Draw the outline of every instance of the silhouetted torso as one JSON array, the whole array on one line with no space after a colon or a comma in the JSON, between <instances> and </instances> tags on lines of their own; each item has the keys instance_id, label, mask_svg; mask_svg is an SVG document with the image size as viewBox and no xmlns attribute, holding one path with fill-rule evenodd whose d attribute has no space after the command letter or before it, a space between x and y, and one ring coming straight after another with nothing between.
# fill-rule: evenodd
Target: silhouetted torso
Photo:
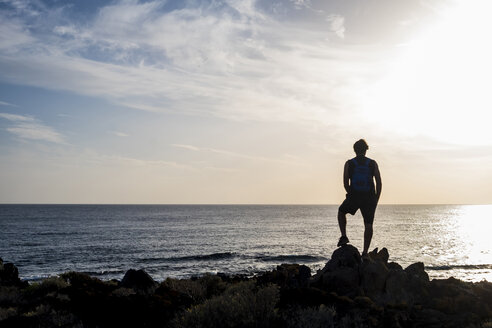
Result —
<instances>
[{"instance_id":1,"label":"silhouetted torso","mask_svg":"<svg viewBox=\"0 0 492 328\"><path fill-rule=\"evenodd\" d=\"M350 179L352 178L355 166L355 163L352 161L355 159L359 165L364 165L366 162L368 158L370 160L369 161L368 165L370 170L371 176L371 181L370 179L371 186L370 190L368 192L354 191L353 188L350 188L350 193L359 195L364 196L364 194L373 195L376 193L373 179L375 171L375 161L365 156L358 156L347 161L348 165L348 170Z\"/></svg>"}]
</instances>

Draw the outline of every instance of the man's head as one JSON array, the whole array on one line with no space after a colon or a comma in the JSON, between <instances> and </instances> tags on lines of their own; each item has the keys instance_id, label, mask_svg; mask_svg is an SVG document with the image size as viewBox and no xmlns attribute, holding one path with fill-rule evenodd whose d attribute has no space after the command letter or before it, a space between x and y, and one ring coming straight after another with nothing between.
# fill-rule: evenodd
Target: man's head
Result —
<instances>
[{"instance_id":1,"label":"man's head","mask_svg":"<svg viewBox=\"0 0 492 328\"><path fill-rule=\"evenodd\" d=\"M363 139L361 139L354 143L353 147L356 154L357 155L365 155L367 150L369 149L369 148L365 140Z\"/></svg>"}]
</instances>

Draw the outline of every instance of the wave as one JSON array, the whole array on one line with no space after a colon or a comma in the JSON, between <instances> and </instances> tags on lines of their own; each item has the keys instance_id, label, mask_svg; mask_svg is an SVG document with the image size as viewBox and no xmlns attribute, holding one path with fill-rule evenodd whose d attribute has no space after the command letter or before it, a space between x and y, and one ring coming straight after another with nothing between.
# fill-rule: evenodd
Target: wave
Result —
<instances>
[{"instance_id":1,"label":"wave","mask_svg":"<svg viewBox=\"0 0 492 328\"><path fill-rule=\"evenodd\" d=\"M53 236L67 236L78 235L83 234L79 231L56 231L58 232L50 231L40 231L42 232L37 232L36 235L41 236L48 236L46 237Z\"/></svg>"},{"instance_id":2,"label":"wave","mask_svg":"<svg viewBox=\"0 0 492 328\"><path fill-rule=\"evenodd\" d=\"M193 261L191 262L198 261L216 261L220 260L229 259L235 257L237 253L226 252L221 253L216 253L196 255L178 257L156 258L147 258L141 259L137 262L144 263L167 262L184 262Z\"/></svg>"},{"instance_id":3,"label":"wave","mask_svg":"<svg viewBox=\"0 0 492 328\"><path fill-rule=\"evenodd\" d=\"M470 270L491 269L492 269L492 264L479 264L477 265L450 265L430 266L425 266L426 271L427 270L433 270L437 271L446 270L452 270L457 269Z\"/></svg>"},{"instance_id":4,"label":"wave","mask_svg":"<svg viewBox=\"0 0 492 328\"><path fill-rule=\"evenodd\" d=\"M143 264L162 263L190 262L213 261L227 260L235 258L239 258L245 260L254 260L266 262L291 263L301 262L304 263L309 263L325 261L328 259L324 257L307 255L244 255L231 252L222 252L220 253L216 253L195 255L178 257L148 258L139 259L138 262Z\"/></svg>"},{"instance_id":5,"label":"wave","mask_svg":"<svg viewBox=\"0 0 492 328\"><path fill-rule=\"evenodd\" d=\"M203 261L216 260L220 260L232 258L236 256L236 253L226 252L222 252L224 253L216 253L201 255L188 256L171 258L170 259L174 261Z\"/></svg>"},{"instance_id":6,"label":"wave","mask_svg":"<svg viewBox=\"0 0 492 328\"><path fill-rule=\"evenodd\" d=\"M116 269L118 270L108 270L90 271L81 271L81 273L86 274L92 276L99 276L118 275L123 275L128 270L120 270Z\"/></svg>"},{"instance_id":7,"label":"wave","mask_svg":"<svg viewBox=\"0 0 492 328\"><path fill-rule=\"evenodd\" d=\"M266 262L291 262L289 263L298 262L315 262L326 261L327 259L328 258L318 256L304 255L279 255L275 256L259 256L255 258Z\"/></svg>"}]
</instances>

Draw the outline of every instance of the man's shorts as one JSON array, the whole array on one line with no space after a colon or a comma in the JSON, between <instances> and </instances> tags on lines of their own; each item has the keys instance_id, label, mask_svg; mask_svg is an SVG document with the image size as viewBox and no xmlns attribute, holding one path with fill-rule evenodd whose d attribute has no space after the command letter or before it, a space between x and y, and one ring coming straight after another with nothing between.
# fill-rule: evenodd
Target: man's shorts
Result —
<instances>
[{"instance_id":1,"label":"man's shorts","mask_svg":"<svg viewBox=\"0 0 492 328\"><path fill-rule=\"evenodd\" d=\"M377 202L375 194L371 193L360 193L362 194L348 193L344 202L339 206L339 211L344 214L349 213L353 216L359 208L366 224L372 224L374 220L375 211L377 206Z\"/></svg>"}]
</instances>

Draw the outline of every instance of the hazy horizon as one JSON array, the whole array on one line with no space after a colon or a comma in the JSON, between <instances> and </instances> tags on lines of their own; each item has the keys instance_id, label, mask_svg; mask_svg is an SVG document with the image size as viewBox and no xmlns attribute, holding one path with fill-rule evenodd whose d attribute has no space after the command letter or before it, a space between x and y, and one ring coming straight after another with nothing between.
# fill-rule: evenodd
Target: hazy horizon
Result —
<instances>
[{"instance_id":1,"label":"hazy horizon","mask_svg":"<svg viewBox=\"0 0 492 328\"><path fill-rule=\"evenodd\" d=\"M22 203L0 203L0 205L58 205L62 206L67 205L85 205L92 206L90 205L113 206L125 205L132 206L143 206L147 205L152 206L224 206L338 206L341 204L334 203L330 204L314 203L285 203L281 204L277 203ZM464 204L440 203L442 204L434 203L418 203L420 204L412 203L379 203L378 206L489 206L492 204Z\"/></svg>"},{"instance_id":2,"label":"hazy horizon","mask_svg":"<svg viewBox=\"0 0 492 328\"><path fill-rule=\"evenodd\" d=\"M491 3L484 0L366 1L276 0L244 0L154 1L126 0L90 1L2 0L0 10L0 203L131 204L340 204L345 195L341 178L345 161L354 156L352 144L362 137L370 144L367 156L378 161L383 181L381 204L492 204L492 130L489 126L492 101L489 89L492 79Z\"/></svg>"}]
</instances>

